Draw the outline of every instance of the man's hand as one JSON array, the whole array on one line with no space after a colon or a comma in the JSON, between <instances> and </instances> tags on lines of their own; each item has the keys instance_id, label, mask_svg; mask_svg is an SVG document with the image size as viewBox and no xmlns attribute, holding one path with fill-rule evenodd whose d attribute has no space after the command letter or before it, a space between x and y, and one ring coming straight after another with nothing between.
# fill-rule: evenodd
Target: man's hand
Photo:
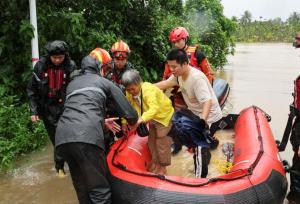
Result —
<instances>
[{"instance_id":1,"label":"man's hand","mask_svg":"<svg viewBox=\"0 0 300 204\"><path fill-rule=\"evenodd\" d=\"M300 147L298 147L298 157L300 157Z\"/></svg>"},{"instance_id":2,"label":"man's hand","mask_svg":"<svg viewBox=\"0 0 300 204\"><path fill-rule=\"evenodd\" d=\"M105 119L105 127L107 128L115 134L116 133L120 131L121 129L120 125L115 122L115 121L119 119L120 118L115 117L117 118L109 118Z\"/></svg>"},{"instance_id":3,"label":"man's hand","mask_svg":"<svg viewBox=\"0 0 300 204\"><path fill-rule=\"evenodd\" d=\"M200 119L200 126L205 129L209 129L209 124L208 126L207 121L201 118Z\"/></svg>"},{"instance_id":4,"label":"man's hand","mask_svg":"<svg viewBox=\"0 0 300 204\"><path fill-rule=\"evenodd\" d=\"M31 115L31 121L33 122L37 122L39 120L39 116L37 115Z\"/></svg>"}]
</instances>

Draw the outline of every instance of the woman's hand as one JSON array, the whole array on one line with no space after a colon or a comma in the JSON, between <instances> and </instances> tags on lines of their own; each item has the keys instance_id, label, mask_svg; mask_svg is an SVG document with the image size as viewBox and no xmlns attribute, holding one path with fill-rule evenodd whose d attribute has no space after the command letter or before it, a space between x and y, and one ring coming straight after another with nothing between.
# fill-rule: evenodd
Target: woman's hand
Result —
<instances>
[{"instance_id":1,"label":"woman's hand","mask_svg":"<svg viewBox=\"0 0 300 204\"><path fill-rule=\"evenodd\" d=\"M122 131L124 135L127 135L129 131L128 126L127 124L122 124Z\"/></svg>"},{"instance_id":2,"label":"woman's hand","mask_svg":"<svg viewBox=\"0 0 300 204\"><path fill-rule=\"evenodd\" d=\"M115 122L115 121L119 119L120 118L106 118L105 121L105 127L107 128L115 134L116 133L120 131L121 129L120 125Z\"/></svg>"},{"instance_id":3,"label":"woman's hand","mask_svg":"<svg viewBox=\"0 0 300 204\"><path fill-rule=\"evenodd\" d=\"M132 132L136 130L139 125L143 122L144 122L142 118L139 118L137 122L135 122L137 123L131 126L130 127L130 131Z\"/></svg>"}]
</instances>

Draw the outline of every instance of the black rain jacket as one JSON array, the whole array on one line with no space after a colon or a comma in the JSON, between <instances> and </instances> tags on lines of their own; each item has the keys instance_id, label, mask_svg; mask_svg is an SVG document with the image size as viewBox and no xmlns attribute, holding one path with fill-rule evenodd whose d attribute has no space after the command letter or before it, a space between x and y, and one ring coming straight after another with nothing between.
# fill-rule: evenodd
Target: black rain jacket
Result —
<instances>
[{"instance_id":1,"label":"black rain jacket","mask_svg":"<svg viewBox=\"0 0 300 204\"><path fill-rule=\"evenodd\" d=\"M113 104L114 107L119 116L126 118L129 124L135 124L138 119L137 113L127 100L125 96L118 87L108 80L100 76L99 73L101 65L98 61L88 55L82 61L81 69L81 74L73 79L67 88L67 96L64 111L60 118L56 132L56 146L58 146L66 143L79 142L97 145L100 148L104 149L104 136L103 132L104 126L104 121L106 114L106 108L107 104Z\"/></svg>"}]
</instances>

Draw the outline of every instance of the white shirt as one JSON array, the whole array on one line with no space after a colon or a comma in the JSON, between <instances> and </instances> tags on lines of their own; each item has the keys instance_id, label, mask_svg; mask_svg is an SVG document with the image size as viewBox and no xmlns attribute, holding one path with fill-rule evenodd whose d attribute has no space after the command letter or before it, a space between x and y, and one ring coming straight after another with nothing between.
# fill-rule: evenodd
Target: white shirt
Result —
<instances>
[{"instance_id":1,"label":"white shirt","mask_svg":"<svg viewBox=\"0 0 300 204\"><path fill-rule=\"evenodd\" d=\"M222 112L220 107L216 96L206 76L200 71L192 67L191 66L187 77L184 81L180 75L178 78L171 75L167 81L172 81L176 83L180 87L184 100L188 107L193 113L201 118L203 109L203 103L209 100L212 100L212 104L209 113L207 121L208 125L210 125L215 122L216 122L222 118Z\"/></svg>"}]
</instances>

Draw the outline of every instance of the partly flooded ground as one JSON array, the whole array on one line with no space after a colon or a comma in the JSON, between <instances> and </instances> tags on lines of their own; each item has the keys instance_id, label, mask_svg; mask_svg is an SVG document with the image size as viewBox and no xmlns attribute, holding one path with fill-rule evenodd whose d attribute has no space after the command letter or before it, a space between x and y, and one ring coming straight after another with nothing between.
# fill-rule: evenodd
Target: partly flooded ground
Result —
<instances>
[{"instance_id":1,"label":"partly flooded ground","mask_svg":"<svg viewBox=\"0 0 300 204\"><path fill-rule=\"evenodd\" d=\"M230 57L228 65L216 74L229 82L231 89L228 101L224 109L224 113L238 113L244 108L253 105L258 106L272 116L272 120L270 124L275 138L281 139L287 121L289 109L289 105L292 101L293 81L300 73L300 50L296 50L289 44L238 44L236 50L235 56ZM11 171L4 175L0 175L0 204L15 203L19 204L38 203L57 204L64 203L78 203L71 181L69 173L67 170L67 177L62 179L56 176L52 160L52 147L49 145L41 151L28 155L19 162L16 169ZM184 149L180 154L172 158L172 162L179 167L175 169L169 169L169 174L176 175L193 176L193 166L192 155ZM293 153L289 144L286 151L281 154L282 158L291 161ZM231 132L224 131L222 134L218 133L218 137L225 136L224 141L231 140ZM210 177L212 173L218 174L218 168L210 168ZM213 156L220 153L213 152ZM214 157L211 162L214 163ZM216 170L215 173L212 169Z\"/></svg>"},{"instance_id":2,"label":"partly flooded ground","mask_svg":"<svg viewBox=\"0 0 300 204\"><path fill-rule=\"evenodd\" d=\"M57 177L53 164L52 157L52 152L53 150L50 142L44 149L26 156L16 165L20 166L14 170L9 171L7 174L0 176L0 203L3 204L30 204L28 203L37 204L45 203L50 204L61 203L68 204L77 203L77 200L69 173L66 178L61 178Z\"/></svg>"},{"instance_id":3,"label":"partly flooded ground","mask_svg":"<svg viewBox=\"0 0 300 204\"><path fill-rule=\"evenodd\" d=\"M223 145L226 144L234 143L234 134L233 130L221 130L216 132L215 137L219 139L220 143L217 149L211 151L211 159L210 163L209 168L208 178L210 178L218 176L224 174L229 163L225 154L223 153L222 148ZM167 168L168 170L168 175L177 176L182 176L186 177L195 178L194 169L193 153L189 152L187 148L183 147L183 149L176 155L172 157L172 165Z\"/></svg>"}]
</instances>

